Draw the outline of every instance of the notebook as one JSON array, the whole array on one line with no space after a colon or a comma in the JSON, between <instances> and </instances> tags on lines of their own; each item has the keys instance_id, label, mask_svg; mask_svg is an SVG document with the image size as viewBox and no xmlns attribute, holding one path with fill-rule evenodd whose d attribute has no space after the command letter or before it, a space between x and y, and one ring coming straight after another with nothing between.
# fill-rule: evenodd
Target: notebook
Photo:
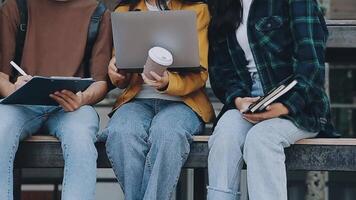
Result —
<instances>
[{"instance_id":1,"label":"notebook","mask_svg":"<svg viewBox=\"0 0 356 200\"><path fill-rule=\"evenodd\" d=\"M47 77L35 76L23 86L0 102L2 104L9 104L32 105L36 105L55 106L59 104L48 96L56 91L67 90L71 91L74 93L81 91L83 91L89 87L95 81L90 78L85 79L74 77Z\"/></svg>"},{"instance_id":2,"label":"notebook","mask_svg":"<svg viewBox=\"0 0 356 200\"><path fill-rule=\"evenodd\" d=\"M285 94L289 91L298 83L297 80L293 80L288 82L286 79L282 84L277 87L273 89L266 95L262 97L256 102L250 105L248 109L242 113L252 113L263 112L265 109L267 107L280 97Z\"/></svg>"}]
</instances>

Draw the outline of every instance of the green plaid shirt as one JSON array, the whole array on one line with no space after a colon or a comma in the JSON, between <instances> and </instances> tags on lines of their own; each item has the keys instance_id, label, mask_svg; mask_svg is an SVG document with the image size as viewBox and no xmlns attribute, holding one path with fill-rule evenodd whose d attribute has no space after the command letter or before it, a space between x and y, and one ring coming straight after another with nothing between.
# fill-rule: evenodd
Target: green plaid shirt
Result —
<instances>
[{"instance_id":1,"label":"green plaid shirt","mask_svg":"<svg viewBox=\"0 0 356 200\"><path fill-rule=\"evenodd\" d=\"M265 94L276 86L284 79L292 75L298 82L297 86L278 100L288 108L290 113L286 118L290 119L298 127L311 132L320 132L323 137L333 137L333 127L330 122L330 103L324 89L325 69L325 51L328 32L321 10L315 0L254 0L251 6L248 24L248 36L250 45ZM252 81L246 65L248 64L243 51L237 41L235 32L231 32L224 38L217 39L210 44L209 63L209 68L211 83L215 94L225 105L224 111L234 108L233 102L236 97L247 97L251 96Z\"/></svg>"}]
</instances>

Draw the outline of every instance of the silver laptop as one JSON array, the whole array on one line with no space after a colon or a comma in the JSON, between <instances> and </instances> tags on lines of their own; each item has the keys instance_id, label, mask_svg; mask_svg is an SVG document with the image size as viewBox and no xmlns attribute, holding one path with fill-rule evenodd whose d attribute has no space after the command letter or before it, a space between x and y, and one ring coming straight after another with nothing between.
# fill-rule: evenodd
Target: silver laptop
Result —
<instances>
[{"instance_id":1,"label":"silver laptop","mask_svg":"<svg viewBox=\"0 0 356 200\"><path fill-rule=\"evenodd\" d=\"M146 12L138 12L116 13L112 13L112 19L114 46L117 60L116 63L119 69L124 69L130 71L134 71L138 72L142 70L147 58L149 49L156 46L162 47L170 51L173 55L173 64L168 68L173 71L180 71L203 70L200 66L198 39L196 20L196 13L193 11L150 11Z\"/></svg>"}]
</instances>

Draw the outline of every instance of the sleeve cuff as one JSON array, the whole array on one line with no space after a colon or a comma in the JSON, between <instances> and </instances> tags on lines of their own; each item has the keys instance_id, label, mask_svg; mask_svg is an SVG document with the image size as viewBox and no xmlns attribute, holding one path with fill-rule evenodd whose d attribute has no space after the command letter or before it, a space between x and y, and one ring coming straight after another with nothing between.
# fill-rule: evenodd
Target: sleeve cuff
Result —
<instances>
[{"instance_id":1,"label":"sleeve cuff","mask_svg":"<svg viewBox=\"0 0 356 200\"><path fill-rule=\"evenodd\" d=\"M239 89L236 90L232 91L234 92L226 92L226 100L225 104L228 105L233 104L236 98L239 97L245 97L250 96L246 93L248 92L245 92Z\"/></svg>"},{"instance_id":2,"label":"sleeve cuff","mask_svg":"<svg viewBox=\"0 0 356 200\"><path fill-rule=\"evenodd\" d=\"M281 99L281 101L280 102L284 104L288 109L291 115L295 115L296 114L300 111L304 109L305 105L305 101L303 97L296 91L292 91L286 98Z\"/></svg>"}]
</instances>

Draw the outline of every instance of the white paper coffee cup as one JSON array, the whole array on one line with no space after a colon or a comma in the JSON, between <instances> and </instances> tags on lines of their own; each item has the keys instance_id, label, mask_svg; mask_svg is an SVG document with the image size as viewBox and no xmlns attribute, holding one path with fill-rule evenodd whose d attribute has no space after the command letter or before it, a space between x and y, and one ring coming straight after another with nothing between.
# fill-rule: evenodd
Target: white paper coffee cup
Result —
<instances>
[{"instance_id":1,"label":"white paper coffee cup","mask_svg":"<svg viewBox=\"0 0 356 200\"><path fill-rule=\"evenodd\" d=\"M154 47L150 49L148 53L148 57L145 65L143 73L144 73L146 77L152 80L155 80L150 73L152 71L156 73L161 76L162 76L164 72L167 68L173 64L173 57L171 53L167 50L161 47Z\"/></svg>"}]
</instances>

